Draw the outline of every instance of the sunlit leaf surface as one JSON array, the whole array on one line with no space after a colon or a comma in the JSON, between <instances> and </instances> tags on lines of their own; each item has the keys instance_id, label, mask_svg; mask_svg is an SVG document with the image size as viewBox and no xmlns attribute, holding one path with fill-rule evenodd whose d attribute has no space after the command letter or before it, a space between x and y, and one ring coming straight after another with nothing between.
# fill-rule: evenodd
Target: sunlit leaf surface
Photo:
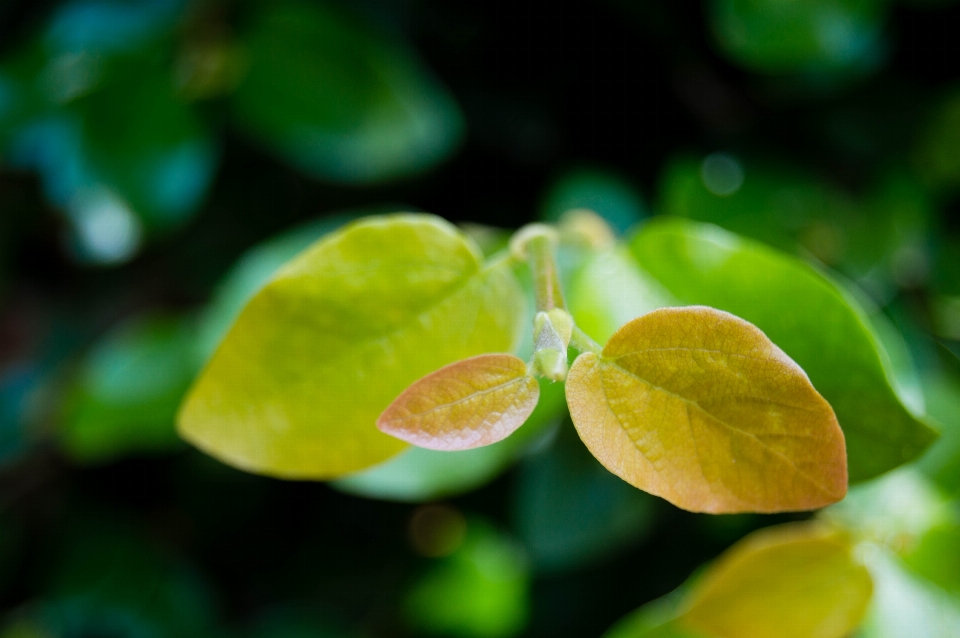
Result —
<instances>
[{"instance_id":1,"label":"sunlit leaf surface","mask_svg":"<svg viewBox=\"0 0 960 638\"><path fill-rule=\"evenodd\" d=\"M748 537L726 552L693 586L682 623L718 638L843 638L859 625L872 595L872 582L867 569L853 558L852 546L846 537L803 524L762 530Z\"/></svg>"},{"instance_id":2,"label":"sunlit leaf surface","mask_svg":"<svg viewBox=\"0 0 960 638\"><path fill-rule=\"evenodd\" d=\"M573 364L567 382L568 405L579 434L593 454L611 471L637 487L660 496L685 509L713 513L789 511L818 508L841 499L846 492L847 475L843 435L828 403L817 393L801 369L755 327L727 313L703 307L661 309L631 321L611 337L600 356L585 352Z\"/></svg>"},{"instance_id":3,"label":"sunlit leaf surface","mask_svg":"<svg viewBox=\"0 0 960 638\"><path fill-rule=\"evenodd\" d=\"M469 449L491 444L506 438L524 423L536 406L539 396L539 383L528 373L525 361L508 354L486 354L452 363L412 384L378 417L377 426L381 431L418 446L430 449L451 451Z\"/></svg>"},{"instance_id":4,"label":"sunlit leaf surface","mask_svg":"<svg viewBox=\"0 0 960 638\"><path fill-rule=\"evenodd\" d=\"M411 447L385 462L358 473L346 476L333 482L332 486L346 493L373 498L406 502L422 502L465 493L490 481L548 434L566 410L563 384L541 379L540 384L540 399L535 409L524 425L512 435L501 441L488 446L453 452L445 452L416 447Z\"/></svg>"},{"instance_id":5,"label":"sunlit leaf surface","mask_svg":"<svg viewBox=\"0 0 960 638\"><path fill-rule=\"evenodd\" d=\"M846 438L851 482L868 479L915 458L937 437L933 428L907 408L895 388L896 380L889 358L857 301L825 276L796 259L713 227L676 220L666 220L646 225L632 240L630 249L639 266L681 303L709 305L732 313L756 325L806 372L814 386L833 407Z\"/></svg>"},{"instance_id":6,"label":"sunlit leaf surface","mask_svg":"<svg viewBox=\"0 0 960 638\"><path fill-rule=\"evenodd\" d=\"M330 478L373 465L399 452L405 444L376 430L376 418L409 384L451 362L487 352L509 352L515 348L526 306L512 271L501 266L483 267L478 250L450 225L436 217L424 215L399 215L360 221L318 242L285 266L247 306L185 401L179 420L181 434L198 447L231 464L251 471L292 478Z\"/></svg>"}]
</instances>

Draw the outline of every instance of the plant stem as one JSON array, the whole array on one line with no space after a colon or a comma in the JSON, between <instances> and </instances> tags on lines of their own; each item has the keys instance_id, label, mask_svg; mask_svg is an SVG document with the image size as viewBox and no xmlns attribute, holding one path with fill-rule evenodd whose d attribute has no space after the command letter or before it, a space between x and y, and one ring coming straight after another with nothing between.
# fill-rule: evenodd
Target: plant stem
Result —
<instances>
[{"instance_id":1,"label":"plant stem","mask_svg":"<svg viewBox=\"0 0 960 638\"><path fill-rule=\"evenodd\" d=\"M546 312L555 308L565 308L558 270L554 256L552 238L546 235L537 235L530 238L526 247L534 285L537 311Z\"/></svg>"},{"instance_id":2,"label":"plant stem","mask_svg":"<svg viewBox=\"0 0 960 638\"><path fill-rule=\"evenodd\" d=\"M570 344L577 350L581 352L591 352L595 354L600 355L602 351L602 346L595 341L578 327L574 325L572 331Z\"/></svg>"}]
</instances>

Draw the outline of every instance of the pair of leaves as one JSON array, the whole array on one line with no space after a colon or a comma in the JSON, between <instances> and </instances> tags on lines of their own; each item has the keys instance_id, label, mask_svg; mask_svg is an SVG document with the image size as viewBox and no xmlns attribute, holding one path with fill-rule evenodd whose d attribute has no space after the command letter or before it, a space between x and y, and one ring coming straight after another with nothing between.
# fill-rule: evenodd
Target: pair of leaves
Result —
<instances>
[{"instance_id":1,"label":"pair of leaves","mask_svg":"<svg viewBox=\"0 0 960 638\"><path fill-rule=\"evenodd\" d=\"M586 352L575 361L566 382L567 400L575 426L590 451L611 471L636 487L660 496L687 510L712 512L811 510L841 499L846 491L847 476L843 435L829 405L813 388L803 371L756 328L724 312L708 308L661 309L631 321L612 337L601 354ZM466 449L498 441L520 427L537 402L538 387L523 361L511 355L493 353L454 363L418 381L397 398L378 420L378 428L413 444L434 449Z\"/></svg>"},{"instance_id":2,"label":"pair of leaves","mask_svg":"<svg viewBox=\"0 0 960 638\"><path fill-rule=\"evenodd\" d=\"M810 638L843 638L856 628L866 612L873 590L870 574L853 556L853 547L847 537L814 524L804 523L765 529L748 536L729 550L700 576L673 597L642 608L619 623L606 634L604 638Z\"/></svg>"},{"instance_id":3,"label":"pair of leaves","mask_svg":"<svg viewBox=\"0 0 960 638\"><path fill-rule=\"evenodd\" d=\"M483 265L478 248L445 221L426 215L398 215L362 220L318 242L282 268L245 308L184 403L178 424L184 438L230 464L261 473L292 478L326 479L374 465L403 450L404 444L372 427L388 404L413 382L447 364L484 353L512 351L518 341L525 305L516 276L504 265Z\"/></svg>"}]
</instances>

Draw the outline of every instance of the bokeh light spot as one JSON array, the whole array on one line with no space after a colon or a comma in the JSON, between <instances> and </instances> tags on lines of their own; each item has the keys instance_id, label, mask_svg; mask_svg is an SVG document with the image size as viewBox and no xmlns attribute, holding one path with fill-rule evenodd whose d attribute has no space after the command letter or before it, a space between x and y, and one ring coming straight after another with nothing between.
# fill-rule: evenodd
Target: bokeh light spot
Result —
<instances>
[{"instance_id":1,"label":"bokeh light spot","mask_svg":"<svg viewBox=\"0 0 960 638\"><path fill-rule=\"evenodd\" d=\"M102 189L97 189L91 192L85 192L77 195L71 205L71 216L75 221L77 237L83 257L95 263L108 264L120 263L128 260L135 254L141 244L142 228L138 219L125 203L113 193Z\"/></svg>"},{"instance_id":2,"label":"bokeh light spot","mask_svg":"<svg viewBox=\"0 0 960 638\"><path fill-rule=\"evenodd\" d=\"M431 504L417 507L411 515L408 532L411 545L416 552L426 557L440 557L450 555L461 546L466 536L467 526L465 518L459 510L446 505Z\"/></svg>"},{"instance_id":3,"label":"bokeh light spot","mask_svg":"<svg viewBox=\"0 0 960 638\"><path fill-rule=\"evenodd\" d=\"M730 155L723 153L712 153L703 160L700 171L701 179L705 188L715 195L725 197L735 194L742 187L744 180L744 171L740 162Z\"/></svg>"}]
</instances>

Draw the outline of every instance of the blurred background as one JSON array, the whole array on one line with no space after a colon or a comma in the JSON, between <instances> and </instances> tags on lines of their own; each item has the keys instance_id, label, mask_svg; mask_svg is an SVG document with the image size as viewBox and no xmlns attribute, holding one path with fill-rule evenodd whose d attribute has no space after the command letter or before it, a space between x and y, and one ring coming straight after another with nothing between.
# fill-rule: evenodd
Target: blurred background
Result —
<instances>
[{"instance_id":1,"label":"blurred background","mask_svg":"<svg viewBox=\"0 0 960 638\"><path fill-rule=\"evenodd\" d=\"M284 482L234 471L180 442L172 425L182 395L243 304L279 264L321 235L359 214L423 209L462 224L482 242L497 243L498 232L582 206L595 210L621 234L654 215L676 215L711 222L834 270L856 287L904 335L929 412L940 421L945 435L914 468L915 480L949 502L960 485L960 318L960 3L949 0L607 0L594 2L145 0L1 0L0 22L0 638L228 637L269 638L599 636L622 615L676 588L695 570L751 530L802 516L701 516L680 511L613 478L587 454L562 411L562 396L546 397L537 434L455 464L414 456L332 484ZM944 553L959 561L945 567L960 591L960 552Z\"/></svg>"}]
</instances>

